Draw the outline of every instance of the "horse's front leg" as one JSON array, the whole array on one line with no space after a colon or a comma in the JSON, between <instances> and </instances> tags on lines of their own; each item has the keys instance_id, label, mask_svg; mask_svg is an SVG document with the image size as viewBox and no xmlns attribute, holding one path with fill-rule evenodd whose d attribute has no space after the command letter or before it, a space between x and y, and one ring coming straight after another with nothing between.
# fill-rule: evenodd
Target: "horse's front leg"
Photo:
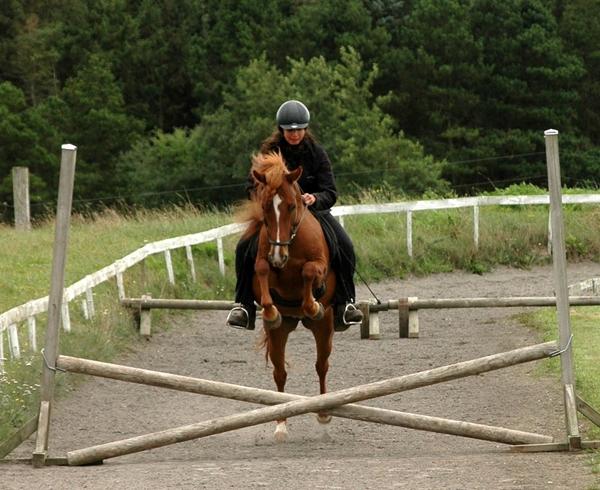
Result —
<instances>
[{"instance_id":1,"label":"horse's front leg","mask_svg":"<svg viewBox=\"0 0 600 490\"><path fill-rule=\"evenodd\" d=\"M311 261L305 263L302 269L303 285L303 292L302 307L304 315L313 320L319 320L323 318L324 312L324 308L320 303L316 301L313 295L313 287L322 283L325 273L325 266L317 261Z\"/></svg>"},{"instance_id":2,"label":"horse's front leg","mask_svg":"<svg viewBox=\"0 0 600 490\"><path fill-rule=\"evenodd\" d=\"M285 353L286 345L289 334L296 324L297 320L286 318L283 321L282 327L275 330L266 331L266 344L269 357L273 365L273 376L278 392L284 392L287 377L287 373L285 367ZM288 434L286 419L280 419L276 421L276 427L274 437L277 442L286 442Z\"/></svg>"},{"instance_id":3,"label":"horse's front leg","mask_svg":"<svg viewBox=\"0 0 600 490\"><path fill-rule=\"evenodd\" d=\"M333 343L333 309L329 307L323 320L317 325L310 328L315 339L317 351L317 356L315 366L319 379L320 394L325 394L327 391L326 379L329 368L329 359L332 351ZM331 420L331 415L323 412L318 412L318 421L323 424L328 424Z\"/></svg>"},{"instance_id":4,"label":"horse's front leg","mask_svg":"<svg viewBox=\"0 0 600 490\"><path fill-rule=\"evenodd\" d=\"M260 289L260 302L263 309L262 315L263 319L263 324L266 329L274 329L280 326L281 322L281 316L274 304L269 289L269 283L268 279L270 270L269 264L267 260L259 257L256 261L255 266L255 270Z\"/></svg>"}]
</instances>

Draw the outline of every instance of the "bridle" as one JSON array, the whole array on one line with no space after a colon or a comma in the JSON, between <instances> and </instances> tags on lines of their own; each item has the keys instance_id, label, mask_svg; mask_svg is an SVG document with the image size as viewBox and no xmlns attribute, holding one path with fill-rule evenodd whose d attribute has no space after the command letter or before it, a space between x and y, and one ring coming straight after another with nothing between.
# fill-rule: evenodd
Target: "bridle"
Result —
<instances>
[{"instance_id":1,"label":"bridle","mask_svg":"<svg viewBox=\"0 0 600 490\"><path fill-rule=\"evenodd\" d=\"M291 234L289 240L284 241L272 240L271 238L267 238L270 245L279 246L289 246L292 242L296 236L299 228L307 213L308 212L306 204L301 200L303 209L302 210L302 214L297 222L292 225L291 230ZM297 187L297 192L300 189ZM296 212L297 214L297 207ZM266 228L266 221L265 226Z\"/></svg>"}]
</instances>

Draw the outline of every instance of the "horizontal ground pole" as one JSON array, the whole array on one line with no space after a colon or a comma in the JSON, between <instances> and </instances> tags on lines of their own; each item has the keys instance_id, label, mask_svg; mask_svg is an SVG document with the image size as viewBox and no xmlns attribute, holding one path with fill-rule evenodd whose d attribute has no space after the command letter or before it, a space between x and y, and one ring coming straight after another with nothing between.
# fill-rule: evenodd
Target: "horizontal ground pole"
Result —
<instances>
[{"instance_id":1,"label":"horizontal ground pole","mask_svg":"<svg viewBox=\"0 0 600 490\"><path fill-rule=\"evenodd\" d=\"M535 306L539 307L548 306L556 306L556 297L497 297L495 298L440 298L436 299L416 298L408 298L408 310L433 309L469 308L492 307L520 307ZM569 306L587 306L600 305L600 296L573 296L569 298ZM398 309L399 300L391 300L377 304L370 305L370 311L385 311Z\"/></svg>"},{"instance_id":2,"label":"horizontal ground pole","mask_svg":"<svg viewBox=\"0 0 600 490\"><path fill-rule=\"evenodd\" d=\"M273 405L308 398L303 396L183 376L65 356L59 356L59 366L67 371L153 386L267 405ZM332 409L327 413L340 417L428 431L455 435L509 444L528 444L552 442L552 438L548 436L485 425L363 406L351 404Z\"/></svg>"},{"instance_id":3,"label":"horizontal ground pole","mask_svg":"<svg viewBox=\"0 0 600 490\"><path fill-rule=\"evenodd\" d=\"M143 309L182 309L205 310L229 310L234 307L235 303L231 301L209 300L192 300L178 299L126 298L121 300L121 306Z\"/></svg>"},{"instance_id":4,"label":"horizontal ground pole","mask_svg":"<svg viewBox=\"0 0 600 490\"><path fill-rule=\"evenodd\" d=\"M557 349L555 341L536 345L437 368L312 397L299 399L280 404L243 413L214 419L194 424L69 452L67 458L70 465L80 465L94 463L106 459L212 435L316 411L327 411L346 404L387 395L490 371L551 356ZM59 367L66 369L66 359L60 355L58 362Z\"/></svg>"}]
</instances>

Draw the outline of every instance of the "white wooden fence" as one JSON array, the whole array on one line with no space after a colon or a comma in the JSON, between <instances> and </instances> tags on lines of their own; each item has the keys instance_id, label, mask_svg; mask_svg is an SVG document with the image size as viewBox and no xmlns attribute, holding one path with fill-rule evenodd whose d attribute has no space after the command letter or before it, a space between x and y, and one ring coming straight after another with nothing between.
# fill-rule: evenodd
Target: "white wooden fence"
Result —
<instances>
[{"instance_id":1,"label":"white wooden fence","mask_svg":"<svg viewBox=\"0 0 600 490\"><path fill-rule=\"evenodd\" d=\"M168 279L173 285L175 281L170 251L184 247L192 278L195 279L195 270L191 246L216 240L220 273L225 274L225 268L222 238L242 231L245 225L236 223L206 231L164 240L148 244L108 266L65 288L62 315L63 329L68 332L71 328L68 303L82 296L82 305L85 318L92 318L95 312L92 291L94 287L114 277L116 280L119 299L125 299L123 275L128 269L152 255L164 253ZM412 214L418 211L439 210L462 208L473 208L473 238L476 248L479 242L479 210L480 206L549 205L549 195L537 195L533 196L488 196L379 204L336 206L331 211L343 223L344 217L351 215L394 213L406 213L406 243L408 255L412 257ZM19 326L27 324L29 344L31 351L37 352L36 337L36 315L48 312L48 297L46 296L13 308L0 315L0 373L6 360L4 336L6 331L8 342L8 351L13 359L19 358L21 354L18 332ZM563 195L563 204L600 204L600 194ZM551 239L549 230L549 244Z\"/></svg>"}]
</instances>

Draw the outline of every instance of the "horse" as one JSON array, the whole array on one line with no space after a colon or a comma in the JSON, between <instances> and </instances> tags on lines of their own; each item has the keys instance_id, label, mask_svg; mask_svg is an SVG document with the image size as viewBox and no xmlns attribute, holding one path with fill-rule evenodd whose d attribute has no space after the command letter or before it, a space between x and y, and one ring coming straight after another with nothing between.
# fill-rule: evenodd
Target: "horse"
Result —
<instances>
[{"instance_id":1,"label":"horse","mask_svg":"<svg viewBox=\"0 0 600 490\"><path fill-rule=\"evenodd\" d=\"M262 307L263 333L262 344L265 348L265 358L270 359L273 366L273 377L279 393L284 391L287 375L285 364L285 350L289 334L296 328L299 320L313 334L316 345L316 371L318 375L320 394L326 393L326 380L333 343L333 300L336 281L335 274L330 267L330 252L322 227L317 219L303 202L298 180L302 173L302 166L289 172L280 153L273 153L253 155L251 174L255 182L255 191L251 200L251 220L245 236L258 233L257 253L252 284L254 296ZM275 439L280 442L287 440L287 425L284 419L276 421ZM319 423L325 424L330 422L331 416L320 412L317 416Z\"/></svg>"}]
</instances>

